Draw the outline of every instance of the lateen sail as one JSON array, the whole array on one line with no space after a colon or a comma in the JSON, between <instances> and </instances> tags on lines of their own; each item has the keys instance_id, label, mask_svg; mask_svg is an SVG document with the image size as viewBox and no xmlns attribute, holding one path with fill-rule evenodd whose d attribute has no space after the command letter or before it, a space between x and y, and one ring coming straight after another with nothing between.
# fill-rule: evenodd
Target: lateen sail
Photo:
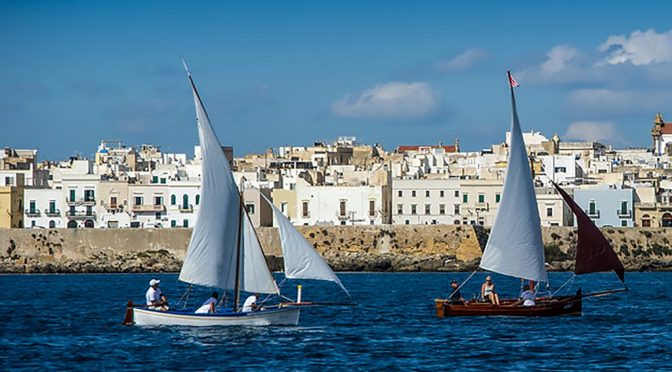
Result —
<instances>
[{"instance_id":1,"label":"lateen sail","mask_svg":"<svg viewBox=\"0 0 672 372\"><path fill-rule=\"evenodd\" d=\"M202 169L201 202L197 216L198 222L194 227L185 259L178 279L189 283L225 289L235 289L236 279L236 262L239 227L240 200L239 193L228 162L195 87L190 77L196 110L202 159ZM256 263L260 262L258 255L263 258L260 248L255 246L244 238L244 250L241 255L242 264L240 269L241 289L246 291L270 293L278 291L265 263L261 266L246 262L251 258L256 258ZM242 234L248 234L249 229L245 228Z\"/></svg>"},{"instance_id":2,"label":"lateen sail","mask_svg":"<svg viewBox=\"0 0 672 372\"><path fill-rule=\"evenodd\" d=\"M567 193L554 182L552 182L553 185L560 194L576 216L578 225L576 254L575 273L580 274L609 271L613 270L618 276L621 281L624 282L624 267L610 244L594 223Z\"/></svg>"},{"instance_id":3,"label":"lateen sail","mask_svg":"<svg viewBox=\"0 0 672 372\"><path fill-rule=\"evenodd\" d=\"M512 112L512 118L509 155L505 180L501 200L493 226L481 260L480 267L487 270L510 276L541 282L548 282L547 273L545 269L544 249L541 236L541 227L534 187L532 181L531 172L520 127L513 90L511 88Z\"/></svg>"},{"instance_id":4,"label":"lateen sail","mask_svg":"<svg viewBox=\"0 0 672 372\"><path fill-rule=\"evenodd\" d=\"M347 294L348 292L338 277L312 246L305 238L291 223L284 215L264 194L260 193L273 210L274 218L279 230L284 261L285 277L291 279L310 279L331 281L337 283Z\"/></svg>"}]
</instances>

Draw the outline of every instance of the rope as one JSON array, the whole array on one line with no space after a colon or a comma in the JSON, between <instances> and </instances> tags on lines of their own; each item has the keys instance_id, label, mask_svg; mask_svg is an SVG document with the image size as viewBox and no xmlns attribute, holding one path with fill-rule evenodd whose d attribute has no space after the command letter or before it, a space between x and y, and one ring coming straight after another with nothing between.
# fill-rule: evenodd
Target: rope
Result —
<instances>
[{"instance_id":1,"label":"rope","mask_svg":"<svg viewBox=\"0 0 672 372\"><path fill-rule=\"evenodd\" d=\"M184 301L183 309L186 308L188 299L189 298L189 294L192 288L192 285L190 284L187 289L183 294L178 301L176 305L178 305ZM186 300L185 298L186 296Z\"/></svg>"},{"instance_id":2,"label":"rope","mask_svg":"<svg viewBox=\"0 0 672 372\"><path fill-rule=\"evenodd\" d=\"M552 298L553 297L563 288L569 283L573 281L576 276L576 274L574 274L558 288L555 292L551 293L550 297Z\"/></svg>"},{"instance_id":3,"label":"rope","mask_svg":"<svg viewBox=\"0 0 672 372\"><path fill-rule=\"evenodd\" d=\"M451 296L462 288L473 276L479 269L478 267L477 269L472 272L467 278L467 279L460 284L448 297L449 298L451 298Z\"/></svg>"}]
</instances>

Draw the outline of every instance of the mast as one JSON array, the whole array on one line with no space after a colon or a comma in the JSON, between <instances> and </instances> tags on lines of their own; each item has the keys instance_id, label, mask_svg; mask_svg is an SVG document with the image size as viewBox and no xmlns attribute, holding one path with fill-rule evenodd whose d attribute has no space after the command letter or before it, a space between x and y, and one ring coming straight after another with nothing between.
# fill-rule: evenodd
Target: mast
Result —
<instances>
[{"instance_id":1,"label":"mast","mask_svg":"<svg viewBox=\"0 0 672 372\"><path fill-rule=\"evenodd\" d=\"M242 235L242 220L243 216L242 201L242 191L240 194L239 218L238 220L239 222L237 240L236 258L235 281L234 296L234 300L233 311L236 312L238 311L240 299L240 263Z\"/></svg>"}]
</instances>

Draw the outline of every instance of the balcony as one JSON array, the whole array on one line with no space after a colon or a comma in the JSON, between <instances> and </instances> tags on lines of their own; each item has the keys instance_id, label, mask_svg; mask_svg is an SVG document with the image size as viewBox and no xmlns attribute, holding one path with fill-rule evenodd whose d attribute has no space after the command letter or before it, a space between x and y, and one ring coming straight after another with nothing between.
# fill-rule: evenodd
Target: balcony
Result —
<instances>
[{"instance_id":1,"label":"balcony","mask_svg":"<svg viewBox=\"0 0 672 372\"><path fill-rule=\"evenodd\" d=\"M44 212L46 216L51 217L59 217L61 216L61 212L60 209L52 209L54 210L45 209Z\"/></svg>"},{"instance_id":2,"label":"balcony","mask_svg":"<svg viewBox=\"0 0 672 372\"><path fill-rule=\"evenodd\" d=\"M108 212L113 213L118 213L123 211L124 207L123 205L117 204L113 204L103 203L102 205L104 209Z\"/></svg>"},{"instance_id":3,"label":"balcony","mask_svg":"<svg viewBox=\"0 0 672 372\"><path fill-rule=\"evenodd\" d=\"M90 206L95 206L96 202L94 198L89 198L83 199L85 198L79 199L74 199L66 198L67 205L70 206L77 206L81 205Z\"/></svg>"},{"instance_id":4,"label":"balcony","mask_svg":"<svg viewBox=\"0 0 672 372\"><path fill-rule=\"evenodd\" d=\"M477 202L474 207L480 210L487 211L489 210L489 203L487 202Z\"/></svg>"},{"instance_id":5,"label":"balcony","mask_svg":"<svg viewBox=\"0 0 672 372\"><path fill-rule=\"evenodd\" d=\"M136 212L164 212L165 210L165 206L163 205L132 205L131 207L131 211Z\"/></svg>"},{"instance_id":6,"label":"balcony","mask_svg":"<svg viewBox=\"0 0 672 372\"><path fill-rule=\"evenodd\" d=\"M39 210L35 209L31 210L30 209L26 209L25 212L26 216L29 217L38 217L41 215Z\"/></svg>"},{"instance_id":7,"label":"balcony","mask_svg":"<svg viewBox=\"0 0 672 372\"><path fill-rule=\"evenodd\" d=\"M596 209L591 212L592 211L586 210L585 212L588 217L592 219L599 219L600 217L600 213L599 209Z\"/></svg>"},{"instance_id":8,"label":"balcony","mask_svg":"<svg viewBox=\"0 0 672 372\"><path fill-rule=\"evenodd\" d=\"M625 209L617 209L617 211L616 212L619 218L632 218L632 211L628 209L624 210Z\"/></svg>"},{"instance_id":9,"label":"balcony","mask_svg":"<svg viewBox=\"0 0 672 372\"><path fill-rule=\"evenodd\" d=\"M68 211L65 215L69 218L68 219L74 220L95 219L96 217L96 213L92 211L93 212L72 211Z\"/></svg>"},{"instance_id":10,"label":"balcony","mask_svg":"<svg viewBox=\"0 0 672 372\"><path fill-rule=\"evenodd\" d=\"M192 213L193 211L193 205L189 204L191 205L180 205L179 207L179 211L182 213Z\"/></svg>"}]
</instances>

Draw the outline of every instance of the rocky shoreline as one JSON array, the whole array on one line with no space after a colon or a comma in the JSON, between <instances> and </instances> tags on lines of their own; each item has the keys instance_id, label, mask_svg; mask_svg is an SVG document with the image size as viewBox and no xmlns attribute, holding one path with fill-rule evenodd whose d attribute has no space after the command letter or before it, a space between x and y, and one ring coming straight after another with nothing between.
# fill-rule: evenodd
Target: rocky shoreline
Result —
<instances>
[{"instance_id":1,"label":"rocky shoreline","mask_svg":"<svg viewBox=\"0 0 672 372\"><path fill-rule=\"evenodd\" d=\"M0 273L123 273L176 272L180 270L191 231L187 229L125 230L80 230L58 229L40 230L0 230ZM485 228L469 226L397 226L301 227L302 232L336 271L369 272L449 272L474 270L478 265L489 231ZM672 271L672 250L669 245L672 235L665 229L637 229L609 228L603 230L619 255L627 271ZM543 233L548 269L552 271L573 271L573 248L576 237L573 228L545 228ZM282 261L277 232L272 228L260 228L259 232L269 266L274 271L282 271Z\"/></svg>"}]
</instances>

